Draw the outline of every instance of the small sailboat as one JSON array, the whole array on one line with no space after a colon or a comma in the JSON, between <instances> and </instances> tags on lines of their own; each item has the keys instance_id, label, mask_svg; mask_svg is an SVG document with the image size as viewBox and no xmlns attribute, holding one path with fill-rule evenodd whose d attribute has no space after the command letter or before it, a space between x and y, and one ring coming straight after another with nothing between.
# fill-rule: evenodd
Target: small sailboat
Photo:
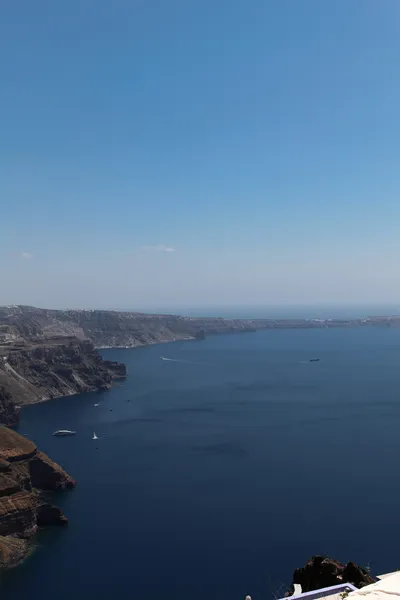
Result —
<instances>
[{"instance_id":1,"label":"small sailboat","mask_svg":"<svg viewBox=\"0 0 400 600\"><path fill-rule=\"evenodd\" d=\"M94 431L92 439L95 440L99 439L98 438L98 437Z\"/></svg>"}]
</instances>

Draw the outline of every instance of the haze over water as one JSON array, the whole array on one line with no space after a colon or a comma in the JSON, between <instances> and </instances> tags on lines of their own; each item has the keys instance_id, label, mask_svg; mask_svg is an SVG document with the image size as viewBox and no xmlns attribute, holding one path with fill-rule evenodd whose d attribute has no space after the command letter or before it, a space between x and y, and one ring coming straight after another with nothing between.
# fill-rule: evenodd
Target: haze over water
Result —
<instances>
[{"instance_id":1,"label":"haze over water","mask_svg":"<svg viewBox=\"0 0 400 600\"><path fill-rule=\"evenodd\" d=\"M270 305L248 305L232 306L216 305L197 307L167 306L155 306L150 311L149 307L141 308L132 308L128 311L135 311L176 314L187 316L197 316L213 317L218 316L231 319L260 319L355 319L383 315L400 315L400 304L357 304L353 305L337 304Z\"/></svg>"},{"instance_id":2,"label":"haze over water","mask_svg":"<svg viewBox=\"0 0 400 600\"><path fill-rule=\"evenodd\" d=\"M374 573L398 569L400 481L398 477L400 398L400 330L388 328L285 330L210 337L203 341L160 345L131 350L104 350L105 358L126 362L129 378L108 392L64 398L23 409L20 428L79 482L75 490L56 499L70 519L69 529L49 530L40 536L38 551L20 568L3 576L0 589L3 597L12 600L28 595L45 600L79 598L102 600L117 597L165 600L241 599L249 592L255 600L271 597L312 554L325 553L341 560L369 564ZM64 427L78 430L74 438L53 438L52 431ZM94 430L101 439L91 439Z\"/></svg>"}]
</instances>

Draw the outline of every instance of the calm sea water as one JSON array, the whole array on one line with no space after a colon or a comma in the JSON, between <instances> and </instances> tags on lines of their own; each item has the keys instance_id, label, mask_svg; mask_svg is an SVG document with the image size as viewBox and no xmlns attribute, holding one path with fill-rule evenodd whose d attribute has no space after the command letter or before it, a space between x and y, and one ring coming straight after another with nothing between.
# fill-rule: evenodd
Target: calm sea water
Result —
<instances>
[{"instance_id":1,"label":"calm sea water","mask_svg":"<svg viewBox=\"0 0 400 600\"><path fill-rule=\"evenodd\" d=\"M60 399L23 409L20 429L67 469L78 482L77 489L56 499L71 521L67 529L49 530L40 535L38 551L21 567L2 577L0 589L3 598L20 599L29 594L44 600L70 600L74 595L85 600L135 597L143 600L202 599L235 600L251 594L255 600L271 597L312 554L325 553L344 561L352 559L362 564L370 563L373 572L390 571L399 567L400 445L400 331L395 329L286 330L211 337L203 341L154 346L133 350L106 350L105 358L126 361L130 378L108 392ZM76 437L55 439L51 433L58 428L77 429ZM101 439L91 439L94 430ZM318 356L321 362L307 362Z\"/></svg>"}]
</instances>

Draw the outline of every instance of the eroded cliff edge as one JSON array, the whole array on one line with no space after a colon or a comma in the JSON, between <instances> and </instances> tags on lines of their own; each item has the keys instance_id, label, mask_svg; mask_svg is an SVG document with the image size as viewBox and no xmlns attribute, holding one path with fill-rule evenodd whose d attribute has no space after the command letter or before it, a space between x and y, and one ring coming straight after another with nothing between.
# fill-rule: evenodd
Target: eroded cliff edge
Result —
<instances>
[{"instance_id":1,"label":"eroded cliff edge","mask_svg":"<svg viewBox=\"0 0 400 600\"><path fill-rule=\"evenodd\" d=\"M225 319L218 317L187 317L170 314L150 314L134 312L103 310L54 310L12 305L0 307L0 343L11 343L18 339L44 341L50 338L64 338L69 336L82 340L90 340L96 348L113 347L134 347L147 344L189 339L202 339L205 335L225 333L250 332L262 329L287 329L353 327L371 326L400 327L400 316L376 317L352 319Z\"/></svg>"},{"instance_id":2,"label":"eroded cliff edge","mask_svg":"<svg viewBox=\"0 0 400 600\"><path fill-rule=\"evenodd\" d=\"M133 347L155 343L198 338L208 334L254 331L265 326L266 321L236 319L228 320L221 318L194 318L175 315L165 315L103 310L72 310L66 311L41 309L25 306L0 307L0 343L2 339L4 344L11 344L18 340L46 341L51 338L73 337L82 340L90 340L96 348L113 347Z\"/></svg>"},{"instance_id":3,"label":"eroded cliff edge","mask_svg":"<svg viewBox=\"0 0 400 600\"><path fill-rule=\"evenodd\" d=\"M0 567L4 568L14 566L20 562L26 556L30 549L32 539L39 527L55 525L63 525L67 524L67 519L60 510L50 502L46 493L58 490L64 490L75 486L74 480L59 466L43 453L39 451L34 443L5 426L0 426Z\"/></svg>"},{"instance_id":4,"label":"eroded cliff edge","mask_svg":"<svg viewBox=\"0 0 400 600\"><path fill-rule=\"evenodd\" d=\"M103 360L90 341L86 340L79 340L73 337L63 338L49 338L42 340L27 339L9 344L0 345L0 419L6 424L14 424L17 417L11 406L11 400L16 406L63 396L109 388L115 378L125 377L126 373L125 365Z\"/></svg>"}]
</instances>

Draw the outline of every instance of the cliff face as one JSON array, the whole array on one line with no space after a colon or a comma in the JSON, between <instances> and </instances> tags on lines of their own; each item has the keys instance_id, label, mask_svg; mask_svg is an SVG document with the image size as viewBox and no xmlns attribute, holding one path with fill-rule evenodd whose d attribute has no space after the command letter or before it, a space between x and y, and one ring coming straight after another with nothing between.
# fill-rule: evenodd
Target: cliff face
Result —
<instances>
[{"instance_id":1,"label":"cliff face","mask_svg":"<svg viewBox=\"0 0 400 600\"><path fill-rule=\"evenodd\" d=\"M375 326L400 326L400 316L380 317L370 317L363 319L230 319L203 317L192 318L175 315L163 315L132 312L94 310L59 310L39 309L34 307L13 305L0 307L0 345L14 344L24 340L35 342L42 342L56 337L60 338L73 337L81 340L90 339L96 347L119 347L124 346L133 347L146 344L196 338L200 339L208 334L254 331L265 328L272 329L290 328L295 329L310 328Z\"/></svg>"},{"instance_id":2,"label":"cliff face","mask_svg":"<svg viewBox=\"0 0 400 600\"><path fill-rule=\"evenodd\" d=\"M109 388L114 378L126 376L126 371L124 365L103 360L88 340L80 340L76 338L66 337L35 342L29 340L0 347L0 418L3 423L12 424L17 421L17 414L12 402L19 405L45 400L56 397Z\"/></svg>"},{"instance_id":3,"label":"cliff face","mask_svg":"<svg viewBox=\"0 0 400 600\"><path fill-rule=\"evenodd\" d=\"M177 340L194 339L203 339L207 334L228 333L256 330L257 326L254 321L236 320L225 320L221 318L191 318L172 315L150 315L139 313L108 311L92 311L70 311L66 313L82 330L87 337L92 340L96 347L133 347L155 343L168 342Z\"/></svg>"},{"instance_id":4,"label":"cliff face","mask_svg":"<svg viewBox=\"0 0 400 600\"><path fill-rule=\"evenodd\" d=\"M0 385L0 422L11 426L16 424L18 422L19 414L19 410L16 406L12 399L11 395L5 388L5 387Z\"/></svg>"},{"instance_id":5,"label":"cliff face","mask_svg":"<svg viewBox=\"0 0 400 600\"><path fill-rule=\"evenodd\" d=\"M48 458L45 454L40 452L32 442L9 428L2 426L0 430L0 566L6 567L13 566L23 559L29 549L29 541L36 532L39 527L49 525L65 525L67 520L60 510L48 502L42 491L52 491L74 487L75 483L65 471Z\"/></svg>"},{"instance_id":6,"label":"cliff face","mask_svg":"<svg viewBox=\"0 0 400 600\"><path fill-rule=\"evenodd\" d=\"M17 343L21 340L43 341L53 337L73 336L81 340L88 339L92 341L95 347L133 347L148 344L188 339L201 338L208 334L247 331L253 331L268 325L268 321L243 319L227 320L220 318L192 318L173 315L159 315L130 312L94 310L73 310L67 311L40 309L22 306L12 306L8 307L0 307L0 343L6 344Z\"/></svg>"}]
</instances>

